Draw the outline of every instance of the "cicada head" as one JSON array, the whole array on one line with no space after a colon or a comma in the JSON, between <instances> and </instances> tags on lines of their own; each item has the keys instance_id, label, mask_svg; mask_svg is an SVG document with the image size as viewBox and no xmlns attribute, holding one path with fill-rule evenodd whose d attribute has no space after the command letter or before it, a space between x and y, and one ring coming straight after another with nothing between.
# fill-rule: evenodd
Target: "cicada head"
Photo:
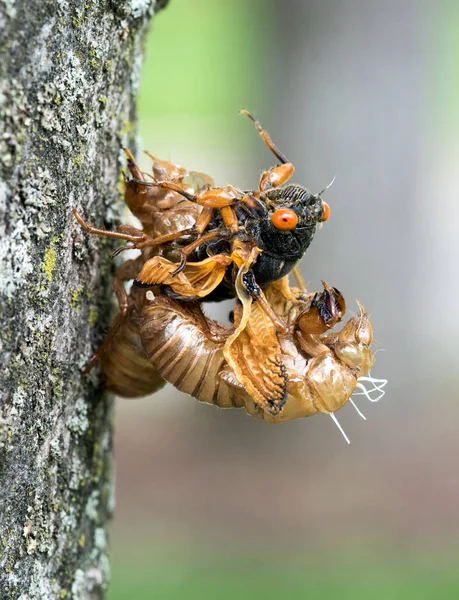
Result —
<instances>
[{"instance_id":1,"label":"cicada head","mask_svg":"<svg viewBox=\"0 0 459 600\"><path fill-rule=\"evenodd\" d=\"M262 252L254 268L255 278L260 285L265 285L279 279L289 273L294 266L300 261L313 239L318 225L328 218L329 210L319 195L314 195L308 190L298 185L293 184L280 188L276 188L269 190L260 196L257 206L256 216L250 216L245 223L245 229L247 233L255 242Z\"/></svg>"}]
</instances>

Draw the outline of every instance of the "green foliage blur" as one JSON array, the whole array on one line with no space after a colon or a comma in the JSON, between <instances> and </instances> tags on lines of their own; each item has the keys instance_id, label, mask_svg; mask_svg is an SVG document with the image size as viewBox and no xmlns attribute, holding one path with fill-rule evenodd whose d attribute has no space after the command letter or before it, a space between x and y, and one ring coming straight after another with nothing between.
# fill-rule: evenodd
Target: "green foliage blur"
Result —
<instances>
[{"instance_id":1,"label":"green foliage blur","mask_svg":"<svg viewBox=\"0 0 459 600\"><path fill-rule=\"evenodd\" d=\"M435 571L427 569L421 573L418 567L411 567L404 562L399 565L383 562L376 565L365 564L365 559L354 560L345 568L337 556L329 564L313 568L305 558L303 567L297 563L293 567L284 560L275 557L275 552L271 553L270 566L241 555L235 557L220 555L218 564L214 556L206 559L197 551L195 564L184 564L179 561L165 564L152 558L148 564L146 554L140 555L137 563L132 563L132 558L120 555L114 564L110 600L146 600L155 599L218 600L251 599L276 600L280 599L303 600L449 600L459 597L459 573L453 568Z\"/></svg>"},{"instance_id":2,"label":"green foliage blur","mask_svg":"<svg viewBox=\"0 0 459 600\"><path fill-rule=\"evenodd\" d=\"M227 114L235 106L242 107L247 97L246 89L257 89L258 37L261 31L252 24L260 19L260 1L233 0L229 2L217 2L213 0L172 0L164 11L157 15L148 42L147 55L143 70L142 85L139 95L139 116L141 121L151 116L172 115L204 115Z\"/></svg>"}]
</instances>

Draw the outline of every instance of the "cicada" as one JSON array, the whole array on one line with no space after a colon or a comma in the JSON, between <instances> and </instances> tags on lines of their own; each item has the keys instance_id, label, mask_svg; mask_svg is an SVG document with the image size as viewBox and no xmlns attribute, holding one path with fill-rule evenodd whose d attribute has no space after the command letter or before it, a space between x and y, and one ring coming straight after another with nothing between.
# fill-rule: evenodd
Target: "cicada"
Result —
<instances>
[{"instance_id":1,"label":"cicada","mask_svg":"<svg viewBox=\"0 0 459 600\"><path fill-rule=\"evenodd\" d=\"M322 293L308 294L296 266L312 241L318 225L328 219L330 211L320 194L314 195L302 186L287 183L294 171L293 166L277 148L267 133L249 112L241 111L253 120L260 136L281 163L262 174L256 191L242 191L232 186L216 187L209 176L157 158L150 154L153 164L151 173L142 172L127 149L129 175L126 179L125 202L142 224L142 229L122 224L115 233L88 226L75 210L75 216L87 232L127 241L115 254L131 249L140 250L139 256L124 263L115 275L114 284L120 307L109 337L98 350L90 366L100 357L108 388L124 396L135 396L153 392L167 380L199 400L223 406L245 407L249 414L273 423L325 412L331 415L348 401L373 363L371 326L363 309L336 335L329 332L341 319L345 311L344 299L338 290L325 284ZM228 327L206 318L202 310L202 301L221 300L234 297L234 327ZM288 286L289 272L294 274L300 289ZM123 284L130 280L135 282L128 294Z\"/></svg>"},{"instance_id":2,"label":"cicada","mask_svg":"<svg viewBox=\"0 0 459 600\"><path fill-rule=\"evenodd\" d=\"M210 301L236 297L236 279L239 278L239 296L248 294L257 301L268 316L274 316L263 296L262 289L292 271L302 285L301 277L296 266L311 243L318 224L328 219L330 210L319 194L315 195L305 188L296 184L285 185L294 172L294 167L278 149L256 119L244 109L242 113L252 119L261 138L281 163L262 173L257 191L241 191L232 186L215 187L210 177L158 159L150 154L153 164L152 174L143 174L127 150L130 177L126 179L125 201L135 215L140 219L143 229L122 225L115 233L88 226L75 210L75 216L87 232L129 241L129 245L118 249L117 254L128 248L141 250L139 258L125 262L115 275L114 287L122 314L127 315L128 297L124 285L124 281L133 280L136 287L161 286L161 292L181 301L203 299Z\"/></svg>"},{"instance_id":3,"label":"cicada","mask_svg":"<svg viewBox=\"0 0 459 600\"><path fill-rule=\"evenodd\" d=\"M134 285L148 287L161 284L164 292L176 298L187 299L205 298L209 301L235 297L235 278L241 267L252 272L256 285L246 289L253 297L257 297L260 289L286 275L296 267L312 241L318 224L328 220L330 210L319 194L314 194L298 184L286 184L293 174L295 168L277 148L267 133L248 111L240 111L252 119L263 141L281 163L262 173L257 190L243 191L232 186L214 187L212 179L204 174L186 171L183 167L153 157L153 169L148 181L128 151L128 166L131 176L126 182L126 203L143 224L143 230L122 225L116 233L88 226L75 210L75 216L88 233L122 239L131 243L125 248L142 250L142 254L133 269L140 268L134 279Z\"/></svg>"}]
</instances>

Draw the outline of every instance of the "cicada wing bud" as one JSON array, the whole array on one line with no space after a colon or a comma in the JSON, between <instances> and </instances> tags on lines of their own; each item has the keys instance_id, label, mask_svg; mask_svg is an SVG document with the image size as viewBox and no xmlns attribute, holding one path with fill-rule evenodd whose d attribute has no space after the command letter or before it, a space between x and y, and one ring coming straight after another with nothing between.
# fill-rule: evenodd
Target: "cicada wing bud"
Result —
<instances>
[{"instance_id":1,"label":"cicada wing bud","mask_svg":"<svg viewBox=\"0 0 459 600\"><path fill-rule=\"evenodd\" d=\"M236 378L245 388L252 400L266 412L273 415L279 414L286 402L288 390L288 375L282 359L281 350L274 325L257 303L253 303L250 308L247 324L242 323L228 340L224 348L224 355Z\"/></svg>"},{"instance_id":2,"label":"cicada wing bud","mask_svg":"<svg viewBox=\"0 0 459 600\"><path fill-rule=\"evenodd\" d=\"M206 174L200 172L194 171L189 171L183 180L182 183L190 188L196 194L203 190L212 188L215 184L213 178Z\"/></svg>"},{"instance_id":3,"label":"cicada wing bud","mask_svg":"<svg viewBox=\"0 0 459 600\"><path fill-rule=\"evenodd\" d=\"M183 166L167 161L158 159L158 158L149 152L146 152L153 162L152 166L152 170L154 181L175 181L180 182L187 174L187 170Z\"/></svg>"},{"instance_id":4,"label":"cicada wing bud","mask_svg":"<svg viewBox=\"0 0 459 600\"><path fill-rule=\"evenodd\" d=\"M146 261L136 279L134 283L139 286L160 285L169 285L175 293L183 296L194 297L204 297L216 288L221 282L225 274L227 268L232 261L230 257L223 255L216 255L199 262L188 262L182 271L176 274L177 265L162 257L156 256Z\"/></svg>"}]
</instances>

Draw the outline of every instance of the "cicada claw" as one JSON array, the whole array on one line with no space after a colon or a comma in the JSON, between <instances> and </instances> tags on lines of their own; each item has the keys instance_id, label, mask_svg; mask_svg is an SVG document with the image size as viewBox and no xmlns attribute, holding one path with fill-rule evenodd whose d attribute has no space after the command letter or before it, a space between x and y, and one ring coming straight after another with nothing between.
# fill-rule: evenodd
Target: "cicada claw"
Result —
<instances>
[{"instance_id":1,"label":"cicada claw","mask_svg":"<svg viewBox=\"0 0 459 600\"><path fill-rule=\"evenodd\" d=\"M320 334L325 332L333 327L340 321L346 310L346 306L344 298L338 289L329 286L326 282L322 282L324 289L321 293L316 293L309 308L300 314L297 319L297 326L303 333L310 334Z\"/></svg>"}]
</instances>

